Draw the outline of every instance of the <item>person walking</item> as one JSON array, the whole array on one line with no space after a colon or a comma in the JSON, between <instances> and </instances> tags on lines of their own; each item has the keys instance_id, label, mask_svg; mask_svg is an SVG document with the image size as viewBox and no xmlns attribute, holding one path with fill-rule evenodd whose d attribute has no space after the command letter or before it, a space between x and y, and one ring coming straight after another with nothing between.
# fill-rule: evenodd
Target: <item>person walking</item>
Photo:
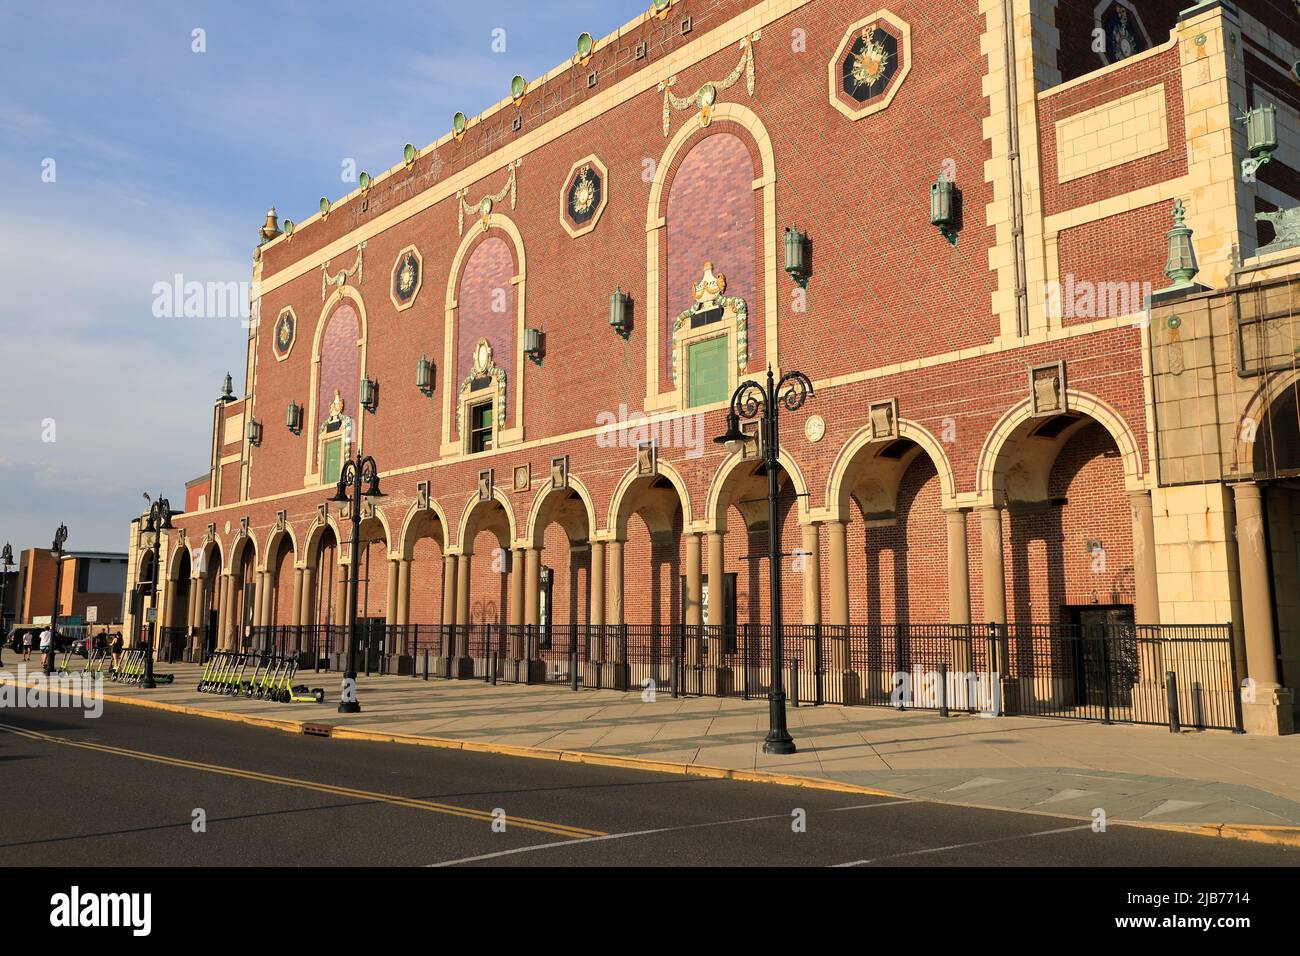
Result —
<instances>
[{"instance_id":1,"label":"person walking","mask_svg":"<svg viewBox=\"0 0 1300 956\"><path fill-rule=\"evenodd\" d=\"M39 646L42 657L42 668L47 675L52 672L52 660L54 652L53 645L53 633L50 627L46 626L40 633L39 642Z\"/></svg>"},{"instance_id":2,"label":"person walking","mask_svg":"<svg viewBox=\"0 0 1300 956\"><path fill-rule=\"evenodd\" d=\"M29 630L24 632L22 639L23 661L30 661L33 641L32 632Z\"/></svg>"},{"instance_id":3,"label":"person walking","mask_svg":"<svg viewBox=\"0 0 1300 956\"><path fill-rule=\"evenodd\" d=\"M112 668L115 672L119 668L123 647L123 641L120 633L115 633L111 644L112 664Z\"/></svg>"}]
</instances>

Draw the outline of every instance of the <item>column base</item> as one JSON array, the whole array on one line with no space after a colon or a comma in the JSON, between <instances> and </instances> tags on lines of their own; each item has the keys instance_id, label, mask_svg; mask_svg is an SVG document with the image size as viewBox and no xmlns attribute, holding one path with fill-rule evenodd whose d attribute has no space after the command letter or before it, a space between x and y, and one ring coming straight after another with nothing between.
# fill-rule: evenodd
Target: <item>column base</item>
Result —
<instances>
[{"instance_id":1,"label":"column base","mask_svg":"<svg viewBox=\"0 0 1300 956\"><path fill-rule=\"evenodd\" d=\"M499 660L500 675L499 680L512 683L525 684L541 684L545 682L545 662L540 660L514 659L507 658Z\"/></svg>"},{"instance_id":2,"label":"column base","mask_svg":"<svg viewBox=\"0 0 1300 956\"><path fill-rule=\"evenodd\" d=\"M627 692L630 688L630 670L628 664L615 662L603 662L599 665L599 687Z\"/></svg>"},{"instance_id":3,"label":"column base","mask_svg":"<svg viewBox=\"0 0 1300 956\"><path fill-rule=\"evenodd\" d=\"M449 659L445 654L430 659L430 667L432 676L449 677L453 679L473 679L474 663L474 658L454 656Z\"/></svg>"},{"instance_id":4,"label":"column base","mask_svg":"<svg viewBox=\"0 0 1300 956\"><path fill-rule=\"evenodd\" d=\"M409 655L394 654L386 656L384 664L384 673L402 676L409 676L415 673L415 665L414 658Z\"/></svg>"},{"instance_id":5,"label":"column base","mask_svg":"<svg viewBox=\"0 0 1300 956\"><path fill-rule=\"evenodd\" d=\"M731 668L723 667L707 667L702 668L702 680L701 695L706 696L731 696L735 691L735 674Z\"/></svg>"},{"instance_id":6,"label":"column base","mask_svg":"<svg viewBox=\"0 0 1300 956\"><path fill-rule=\"evenodd\" d=\"M1291 689L1279 686L1256 685L1254 689L1254 702L1242 701L1243 730L1249 734L1276 736L1294 734L1293 693Z\"/></svg>"}]
</instances>

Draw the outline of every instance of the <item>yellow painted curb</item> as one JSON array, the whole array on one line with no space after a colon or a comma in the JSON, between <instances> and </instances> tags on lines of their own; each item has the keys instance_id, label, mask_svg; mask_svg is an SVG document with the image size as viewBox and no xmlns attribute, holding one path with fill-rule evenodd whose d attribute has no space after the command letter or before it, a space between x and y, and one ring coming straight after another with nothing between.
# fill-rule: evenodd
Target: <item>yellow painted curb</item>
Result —
<instances>
[{"instance_id":1,"label":"yellow painted curb","mask_svg":"<svg viewBox=\"0 0 1300 956\"><path fill-rule=\"evenodd\" d=\"M1031 813L1084 820L1089 818L1013 808L935 800L835 780L769 771L755 771L596 753L376 731L314 721L294 721L260 717L102 693L102 700L133 706L245 724L301 735L306 725L329 727L332 739L388 743L614 767L654 772L777 785L1006 812ZM1254 824L1185 824L1114 820L1115 825L1282 846L1300 847L1300 827Z\"/></svg>"}]
</instances>

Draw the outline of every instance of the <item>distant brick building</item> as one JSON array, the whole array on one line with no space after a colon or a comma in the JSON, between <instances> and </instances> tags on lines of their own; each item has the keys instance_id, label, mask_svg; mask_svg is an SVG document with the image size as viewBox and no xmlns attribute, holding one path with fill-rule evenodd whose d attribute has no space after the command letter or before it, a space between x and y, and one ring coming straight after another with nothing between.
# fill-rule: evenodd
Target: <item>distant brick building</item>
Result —
<instances>
[{"instance_id":1,"label":"distant brick building","mask_svg":"<svg viewBox=\"0 0 1300 956\"><path fill-rule=\"evenodd\" d=\"M254 256L255 311L242 396L214 404L209 475L187 489L186 513L165 542L161 622L224 648L252 627L344 621L347 521L330 499L341 463L361 450L378 461L386 495L365 512L357 617L396 624L504 622L543 625L767 622L765 481L755 447L734 455L716 443L733 388L770 367L809 374L817 395L783 422L781 547L799 566L783 578L789 620L832 625L997 622L1241 623L1240 602L1222 533L1213 586L1185 588L1190 545L1166 520L1172 494L1155 475L1147 296L1165 285L1173 202L1184 201L1204 286L1219 289L1263 241L1252 214L1300 203L1298 88L1285 69L1300 56L1300 23L1289 2L1179 3L898 0L887 9L819 0L678 0L602 39L448 134L292 228L272 220ZM1239 113L1266 100L1284 109L1283 147L1251 184L1237 176L1247 148ZM784 248L788 229L807 237L810 275L788 274ZM932 223L931 200L955 185L952 222ZM133 579L142 572L138 524L132 532Z\"/></svg>"},{"instance_id":2,"label":"distant brick building","mask_svg":"<svg viewBox=\"0 0 1300 956\"><path fill-rule=\"evenodd\" d=\"M123 600L127 575L127 555L123 553L67 552L62 557L62 567L56 577L56 555L52 550L32 548L21 552L16 575L17 610L14 624L47 624L53 615L56 580L60 596L58 614L62 624L85 624L88 607L94 607L98 623L120 623L123 618Z\"/></svg>"}]
</instances>

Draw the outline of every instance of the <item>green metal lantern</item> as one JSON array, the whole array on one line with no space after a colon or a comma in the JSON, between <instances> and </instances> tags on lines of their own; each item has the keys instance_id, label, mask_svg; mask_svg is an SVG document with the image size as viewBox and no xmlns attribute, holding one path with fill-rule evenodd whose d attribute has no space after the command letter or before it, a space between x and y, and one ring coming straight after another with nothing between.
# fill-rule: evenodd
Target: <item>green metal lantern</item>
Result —
<instances>
[{"instance_id":1,"label":"green metal lantern","mask_svg":"<svg viewBox=\"0 0 1300 956\"><path fill-rule=\"evenodd\" d=\"M811 272L811 244L806 234L794 227L786 228L784 246L785 270L800 288L806 288Z\"/></svg>"},{"instance_id":2,"label":"green metal lantern","mask_svg":"<svg viewBox=\"0 0 1300 956\"><path fill-rule=\"evenodd\" d=\"M416 374L416 380L417 388L423 393L427 395L431 394L433 390L434 370L433 363L423 354L417 363Z\"/></svg>"},{"instance_id":3,"label":"green metal lantern","mask_svg":"<svg viewBox=\"0 0 1300 956\"><path fill-rule=\"evenodd\" d=\"M1276 111L1276 105L1269 104L1248 111L1243 118L1247 131L1248 148L1254 158L1265 154L1272 155L1278 147Z\"/></svg>"},{"instance_id":4,"label":"green metal lantern","mask_svg":"<svg viewBox=\"0 0 1300 956\"><path fill-rule=\"evenodd\" d=\"M632 326L632 306L631 297L619 287L610 296L610 313L609 324L616 332L627 341L630 337Z\"/></svg>"},{"instance_id":5,"label":"green metal lantern","mask_svg":"<svg viewBox=\"0 0 1300 956\"><path fill-rule=\"evenodd\" d=\"M378 382L367 377L362 377L360 384L360 393L359 391L360 404L367 410L373 413L377 410L379 390L379 386Z\"/></svg>"},{"instance_id":6,"label":"green metal lantern","mask_svg":"<svg viewBox=\"0 0 1300 956\"><path fill-rule=\"evenodd\" d=\"M303 409L296 401L291 399L287 407L285 424L288 430L295 434L299 433L302 425Z\"/></svg>"},{"instance_id":7,"label":"green metal lantern","mask_svg":"<svg viewBox=\"0 0 1300 956\"><path fill-rule=\"evenodd\" d=\"M930 221L940 232L951 245L956 245L960 210L960 194L954 181L943 174L930 187Z\"/></svg>"}]
</instances>

